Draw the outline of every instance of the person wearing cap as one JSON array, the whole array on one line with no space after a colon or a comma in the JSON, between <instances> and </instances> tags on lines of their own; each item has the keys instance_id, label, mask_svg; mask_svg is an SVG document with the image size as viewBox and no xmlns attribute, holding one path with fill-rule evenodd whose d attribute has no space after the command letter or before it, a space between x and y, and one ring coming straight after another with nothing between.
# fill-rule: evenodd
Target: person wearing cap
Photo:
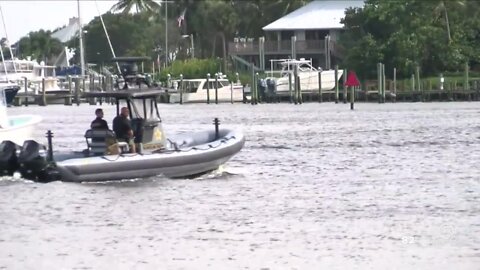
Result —
<instances>
[{"instance_id":1,"label":"person wearing cap","mask_svg":"<svg viewBox=\"0 0 480 270\"><path fill-rule=\"evenodd\" d=\"M103 111L101 108L97 108L95 112L96 117L91 123L91 129L104 129L108 130L109 129L108 124L103 118Z\"/></svg>"},{"instance_id":2,"label":"person wearing cap","mask_svg":"<svg viewBox=\"0 0 480 270\"><path fill-rule=\"evenodd\" d=\"M118 141L122 142L126 142L130 147L130 152L132 153L136 153L136 150L134 140L134 134L129 118L129 109L126 107L122 107L119 115L114 118L113 121L113 130L115 133Z\"/></svg>"}]
</instances>

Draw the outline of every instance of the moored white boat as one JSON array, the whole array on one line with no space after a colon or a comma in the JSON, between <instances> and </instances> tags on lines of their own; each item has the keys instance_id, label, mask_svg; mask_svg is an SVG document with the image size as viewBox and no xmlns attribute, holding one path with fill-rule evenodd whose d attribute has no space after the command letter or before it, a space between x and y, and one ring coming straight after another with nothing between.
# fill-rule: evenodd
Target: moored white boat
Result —
<instances>
[{"instance_id":1,"label":"moored white boat","mask_svg":"<svg viewBox=\"0 0 480 270\"><path fill-rule=\"evenodd\" d=\"M286 95L290 93L290 88L292 92L295 81L294 70L297 69L300 82L300 90L304 93L319 91L319 72L321 75L321 85L322 91L326 91L333 90L335 86L335 70L321 70L321 71L313 67L311 61L303 59L298 60L294 59L285 59L281 60L280 59L281 71L277 72L273 71L273 61L272 64L272 70L270 71L271 77L267 77L264 87L269 87L269 81L273 82L274 89L267 89L276 92L277 95ZM337 79L338 81L343 74L343 70L338 70ZM281 77L273 77L274 73L279 73ZM289 74L291 74L291 87L290 84Z\"/></svg>"},{"instance_id":2,"label":"moored white boat","mask_svg":"<svg viewBox=\"0 0 480 270\"><path fill-rule=\"evenodd\" d=\"M38 94L42 89L42 83L44 83L45 93L52 94L69 92L68 90L60 88L59 80L56 76L55 71L55 66L49 66L44 64L43 62L39 63L30 59L13 59L9 60L4 60L0 65L0 81L9 81L14 82L20 85L24 88L25 78L28 83L27 88L30 93Z\"/></svg>"},{"instance_id":3,"label":"moored white boat","mask_svg":"<svg viewBox=\"0 0 480 270\"><path fill-rule=\"evenodd\" d=\"M228 81L228 79L220 78L216 80L212 78L207 83L207 79L187 79L183 80L183 88L180 84L179 80L174 81L175 87L173 89L169 89L169 103L206 103L208 99L213 103L217 100L221 103L230 102L242 102L244 98L243 90L243 86L239 84L233 84Z\"/></svg>"},{"instance_id":4,"label":"moored white boat","mask_svg":"<svg viewBox=\"0 0 480 270\"><path fill-rule=\"evenodd\" d=\"M7 111L7 106L5 94L4 90L0 88L0 142L7 140L11 141L18 145L22 145L24 141L33 139L33 133L37 125L43 119L39 116L35 115L28 115L8 116Z\"/></svg>"}]
</instances>

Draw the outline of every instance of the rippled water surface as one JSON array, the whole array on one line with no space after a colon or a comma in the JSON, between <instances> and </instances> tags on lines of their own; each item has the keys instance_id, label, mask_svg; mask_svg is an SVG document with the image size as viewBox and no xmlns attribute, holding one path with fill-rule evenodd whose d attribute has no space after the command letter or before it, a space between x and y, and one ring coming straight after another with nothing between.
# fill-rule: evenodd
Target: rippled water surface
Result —
<instances>
[{"instance_id":1,"label":"rippled water surface","mask_svg":"<svg viewBox=\"0 0 480 270\"><path fill-rule=\"evenodd\" d=\"M356 104L356 111L350 111L348 105L327 103L264 105L161 105L165 130L170 133L213 128L212 119L219 116L223 126L242 129L247 139L244 149L217 172L192 180L171 180L160 177L104 184L77 184L56 182L47 184L38 184L14 178L3 178L0 182L0 269L480 269L480 103L463 103ZM46 130L51 129L55 133L54 144L56 150L84 148L83 134L93 117L95 107L83 104L78 107L57 106L8 108L10 115L30 113L42 115L45 119L37 131L37 137L43 141ZM105 116L110 124L114 114L114 107L104 104Z\"/></svg>"}]
</instances>

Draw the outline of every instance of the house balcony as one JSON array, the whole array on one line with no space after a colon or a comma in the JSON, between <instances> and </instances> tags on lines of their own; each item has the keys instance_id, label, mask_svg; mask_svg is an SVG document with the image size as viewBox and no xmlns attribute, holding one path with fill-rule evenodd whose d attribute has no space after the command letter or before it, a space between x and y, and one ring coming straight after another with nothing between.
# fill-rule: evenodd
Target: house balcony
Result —
<instances>
[{"instance_id":1,"label":"house balcony","mask_svg":"<svg viewBox=\"0 0 480 270\"><path fill-rule=\"evenodd\" d=\"M237 39L233 42L229 42L228 46L228 50L229 54L234 55L242 56L253 55L259 55L259 41L251 39ZM325 40L297 40L295 45L296 53L299 54L325 54ZM264 43L264 49L265 55L287 55L291 54L292 48L292 44L291 40L272 41L266 40Z\"/></svg>"}]
</instances>

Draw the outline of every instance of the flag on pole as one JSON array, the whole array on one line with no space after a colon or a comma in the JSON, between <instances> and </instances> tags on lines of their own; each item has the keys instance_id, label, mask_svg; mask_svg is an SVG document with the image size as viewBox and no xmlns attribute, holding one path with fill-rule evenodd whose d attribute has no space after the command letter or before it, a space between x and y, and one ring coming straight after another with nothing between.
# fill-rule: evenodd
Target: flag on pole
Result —
<instances>
[{"instance_id":1,"label":"flag on pole","mask_svg":"<svg viewBox=\"0 0 480 270\"><path fill-rule=\"evenodd\" d=\"M177 19L178 27L181 27L183 22L185 19L186 7Z\"/></svg>"}]
</instances>

